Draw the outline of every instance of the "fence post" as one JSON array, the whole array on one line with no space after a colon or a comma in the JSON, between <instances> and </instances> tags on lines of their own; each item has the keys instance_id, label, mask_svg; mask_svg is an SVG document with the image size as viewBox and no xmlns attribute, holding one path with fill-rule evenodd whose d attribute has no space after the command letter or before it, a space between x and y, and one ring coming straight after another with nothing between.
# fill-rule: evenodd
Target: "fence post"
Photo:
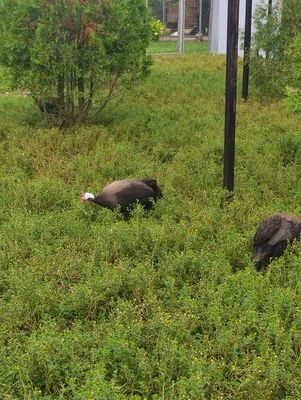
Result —
<instances>
[{"instance_id":1,"label":"fence post","mask_svg":"<svg viewBox=\"0 0 301 400\"><path fill-rule=\"evenodd\" d=\"M237 77L237 67L238 45L238 33L239 11L239 0L228 0L227 36L226 76L226 86L225 109L225 121L224 144L224 186L229 192L233 192L234 186L234 169L235 147L235 134L236 112L236 99Z\"/></svg>"},{"instance_id":2,"label":"fence post","mask_svg":"<svg viewBox=\"0 0 301 400\"><path fill-rule=\"evenodd\" d=\"M179 0L178 11L178 53L183 53L184 51L184 38L185 18L185 0Z\"/></svg>"},{"instance_id":3,"label":"fence post","mask_svg":"<svg viewBox=\"0 0 301 400\"><path fill-rule=\"evenodd\" d=\"M202 40L202 0L199 0L200 4L199 5L199 40Z\"/></svg>"},{"instance_id":4,"label":"fence post","mask_svg":"<svg viewBox=\"0 0 301 400\"><path fill-rule=\"evenodd\" d=\"M271 15L272 13L272 0L269 0L268 3L268 15Z\"/></svg>"},{"instance_id":5,"label":"fence post","mask_svg":"<svg viewBox=\"0 0 301 400\"><path fill-rule=\"evenodd\" d=\"M252 0L246 0L245 24L244 41L244 46L243 69L243 78L242 95L245 101L247 101L248 95L249 73L249 60L250 52L251 32L252 10Z\"/></svg>"}]
</instances>

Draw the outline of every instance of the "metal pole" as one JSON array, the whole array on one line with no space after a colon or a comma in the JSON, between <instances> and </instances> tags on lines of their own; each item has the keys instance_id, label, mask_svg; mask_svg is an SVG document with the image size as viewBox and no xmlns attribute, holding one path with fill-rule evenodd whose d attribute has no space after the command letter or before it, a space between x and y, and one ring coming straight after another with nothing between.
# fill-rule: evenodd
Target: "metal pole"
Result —
<instances>
[{"instance_id":1,"label":"metal pole","mask_svg":"<svg viewBox=\"0 0 301 400\"><path fill-rule=\"evenodd\" d=\"M165 0L162 0L162 5L163 17L163 21L162 21L165 28L166 24L166 19L165 4Z\"/></svg>"},{"instance_id":2,"label":"metal pole","mask_svg":"<svg viewBox=\"0 0 301 400\"><path fill-rule=\"evenodd\" d=\"M185 17L185 0L179 0L179 3L178 8L179 6L178 15L178 53L183 53L184 51L184 37Z\"/></svg>"},{"instance_id":3,"label":"metal pole","mask_svg":"<svg viewBox=\"0 0 301 400\"><path fill-rule=\"evenodd\" d=\"M199 0L200 4L199 9L199 40L203 39L202 38L202 0Z\"/></svg>"},{"instance_id":4,"label":"metal pole","mask_svg":"<svg viewBox=\"0 0 301 400\"><path fill-rule=\"evenodd\" d=\"M211 0L210 5L209 23L208 31L208 35L209 51L212 52L212 45L213 47L212 40L212 26L213 14L214 0Z\"/></svg>"},{"instance_id":5,"label":"metal pole","mask_svg":"<svg viewBox=\"0 0 301 400\"><path fill-rule=\"evenodd\" d=\"M271 15L272 11L272 0L269 0L268 3L268 15Z\"/></svg>"},{"instance_id":6,"label":"metal pole","mask_svg":"<svg viewBox=\"0 0 301 400\"><path fill-rule=\"evenodd\" d=\"M271 16L272 12L272 0L268 0L268 19L267 23L269 27L270 23L269 17ZM269 52L266 52L266 59L268 59L270 55Z\"/></svg>"},{"instance_id":7,"label":"metal pole","mask_svg":"<svg viewBox=\"0 0 301 400\"><path fill-rule=\"evenodd\" d=\"M237 67L238 45L238 33L239 11L239 0L228 0L227 38L226 74L226 85L225 108L225 121L224 144L224 186L229 192L233 192L234 186L234 169L235 147L235 134L236 112L236 99L237 77Z\"/></svg>"},{"instance_id":8,"label":"metal pole","mask_svg":"<svg viewBox=\"0 0 301 400\"><path fill-rule=\"evenodd\" d=\"M246 0L245 24L244 43L244 47L243 70L243 78L242 95L245 101L247 101L248 95L249 73L249 56L250 52L251 34L252 11L252 0Z\"/></svg>"}]
</instances>

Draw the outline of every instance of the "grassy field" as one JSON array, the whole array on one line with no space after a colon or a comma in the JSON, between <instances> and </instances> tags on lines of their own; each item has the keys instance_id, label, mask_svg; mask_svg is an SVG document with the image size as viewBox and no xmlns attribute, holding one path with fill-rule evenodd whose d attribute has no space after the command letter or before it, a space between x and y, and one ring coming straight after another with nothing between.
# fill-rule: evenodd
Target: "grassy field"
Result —
<instances>
[{"instance_id":1,"label":"grassy field","mask_svg":"<svg viewBox=\"0 0 301 400\"><path fill-rule=\"evenodd\" d=\"M238 96L235 183L235 199L222 208L223 146L225 73L225 57L194 53L189 55L157 56L150 77L116 108L107 110L101 124L85 126L74 132L46 128L31 99L20 96L0 96L1 255L0 306L0 399L40 399L169 400L182 399L289 400L301 398L301 267L300 248L296 246L270 265L266 274L257 272L252 261L252 239L258 224L273 212L288 212L300 215L301 183L301 154L300 119L286 112L281 102L258 98L251 85L250 99L246 104ZM116 179L147 176L157 178L165 197L148 214L138 207L126 221L118 214L94 205L80 203L81 192L88 191L97 194L103 185ZM0 87L7 90L6 73L2 73Z\"/></svg>"},{"instance_id":2,"label":"grassy field","mask_svg":"<svg viewBox=\"0 0 301 400\"><path fill-rule=\"evenodd\" d=\"M177 52L177 41L175 40L163 40L165 39L157 41L152 41L148 49L148 52L152 54L155 53L170 53ZM185 41L184 44L184 53L186 54L199 53L203 53L203 54L207 53L208 49L208 42L206 41L203 42L194 40L196 41Z\"/></svg>"}]
</instances>

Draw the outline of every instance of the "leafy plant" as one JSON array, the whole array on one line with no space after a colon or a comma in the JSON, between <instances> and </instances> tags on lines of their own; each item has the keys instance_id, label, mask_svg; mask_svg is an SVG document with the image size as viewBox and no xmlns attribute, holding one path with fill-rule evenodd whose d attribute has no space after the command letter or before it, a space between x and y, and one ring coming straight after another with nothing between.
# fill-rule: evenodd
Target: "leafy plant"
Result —
<instances>
[{"instance_id":1,"label":"leafy plant","mask_svg":"<svg viewBox=\"0 0 301 400\"><path fill-rule=\"evenodd\" d=\"M56 111L52 113L44 112L47 122L61 126L77 126L87 119L90 112L94 115L100 113L112 97L117 88L120 92L130 88L142 78L148 74L151 61L144 53L151 38L148 10L144 0L123 0L116 2L105 0L90 1L86 0L64 0L59 2L38 0L13 2L6 0L0 3L1 41L0 62L11 69L15 85L31 88L35 98L43 105L47 101L54 104Z\"/></svg>"},{"instance_id":2,"label":"leafy plant","mask_svg":"<svg viewBox=\"0 0 301 400\"><path fill-rule=\"evenodd\" d=\"M159 38L161 35L164 29L164 24L159 20L155 20L154 17L151 21L152 35L152 40L159 40Z\"/></svg>"},{"instance_id":3,"label":"leafy plant","mask_svg":"<svg viewBox=\"0 0 301 400\"><path fill-rule=\"evenodd\" d=\"M291 87L287 86L286 85L284 93L285 95L284 103L288 111L299 113L301 112L301 98L300 89L295 89Z\"/></svg>"},{"instance_id":4,"label":"leafy plant","mask_svg":"<svg viewBox=\"0 0 301 400\"><path fill-rule=\"evenodd\" d=\"M285 86L292 86L293 78L290 70L292 66L291 61L287 55L287 49L295 42L295 38L298 33L298 28L301 22L301 6L299 0L284 0L282 5L281 1L273 2L272 8L268 5L262 4L257 6L254 15L254 24L256 29L252 42L252 47L250 55L250 73L253 81L262 93L266 95L271 94L283 95Z\"/></svg>"}]
</instances>

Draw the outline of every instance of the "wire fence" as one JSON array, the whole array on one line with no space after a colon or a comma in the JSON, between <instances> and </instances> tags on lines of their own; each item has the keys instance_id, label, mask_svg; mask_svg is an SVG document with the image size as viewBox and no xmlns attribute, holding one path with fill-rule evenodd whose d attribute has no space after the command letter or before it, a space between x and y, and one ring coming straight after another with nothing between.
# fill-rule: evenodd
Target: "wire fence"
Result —
<instances>
[{"instance_id":1,"label":"wire fence","mask_svg":"<svg viewBox=\"0 0 301 400\"><path fill-rule=\"evenodd\" d=\"M211 0L185 0L185 14L184 37L185 42L194 40L203 41L208 41L208 37L210 29L210 16ZM159 20L163 23L164 27L162 34L160 36L159 41L177 41L178 35L179 7L179 0L148 0L148 6L152 9L152 14L155 20Z\"/></svg>"}]
</instances>

